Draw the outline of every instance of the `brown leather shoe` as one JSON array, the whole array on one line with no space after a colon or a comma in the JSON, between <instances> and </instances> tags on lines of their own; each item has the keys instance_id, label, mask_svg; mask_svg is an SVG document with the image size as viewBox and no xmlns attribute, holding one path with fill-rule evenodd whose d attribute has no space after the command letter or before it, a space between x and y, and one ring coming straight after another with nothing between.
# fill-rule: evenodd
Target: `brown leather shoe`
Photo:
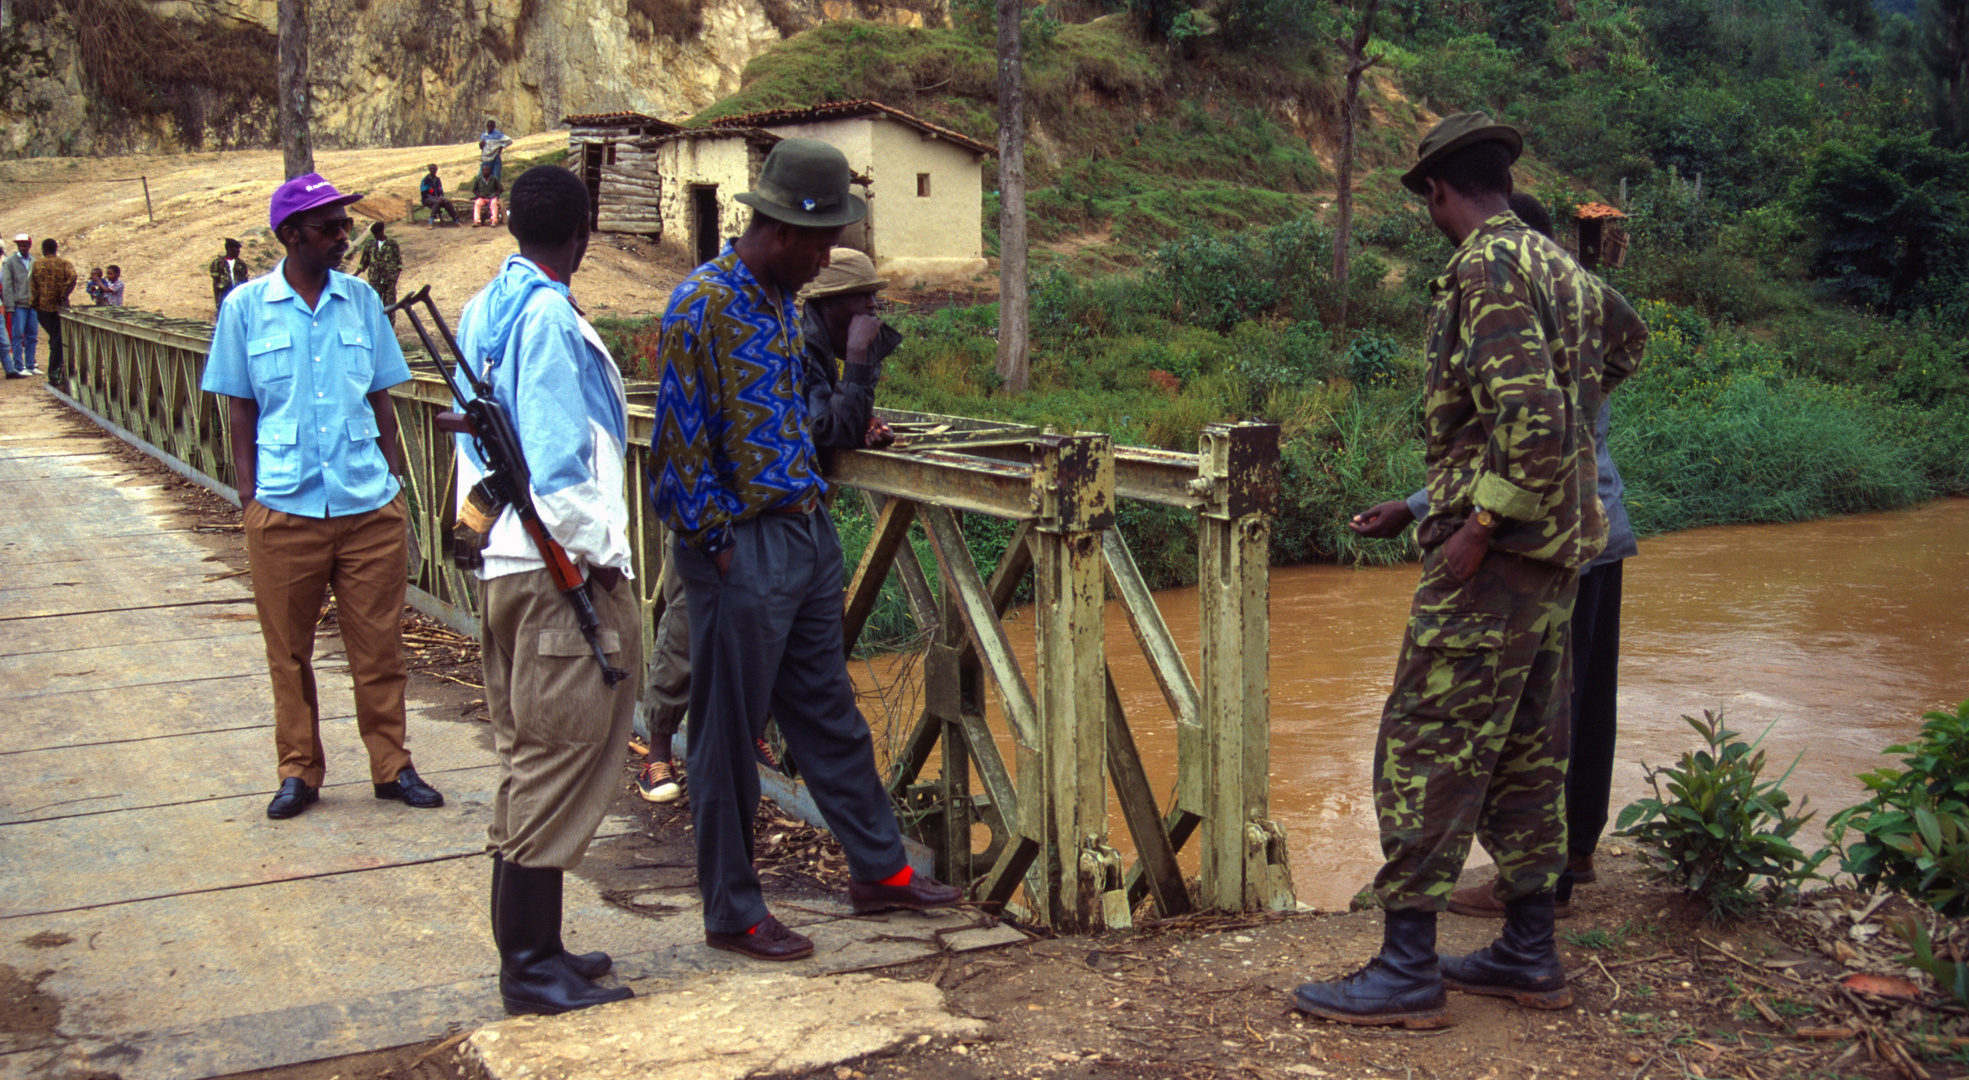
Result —
<instances>
[{"instance_id":1,"label":"brown leather shoe","mask_svg":"<svg viewBox=\"0 0 1969 1080\"><path fill-rule=\"evenodd\" d=\"M896 908L923 910L953 907L962 901L962 891L956 887L944 884L927 875L913 875L908 885L894 886L856 881L850 883L849 894L855 913L866 913Z\"/></svg>"},{"instance_id":2,"label":"brown leather shoe","mask_svg":"<svg viewBox=\"0 0 1969 1080\"><path fill-rule=\"evenodd\" d=\"M711 948L738 953L758 960L777 961L792 961L810 956L815 950L811 940L783 925L773 916L769 914L751 931L732 933L706 932L706 944Z\"/></svg>"},{"instance_id":3,"label":"brown leather shoe","mask_svg":"<svg viewBox=\"0 0 1969 1080\"><path fill-rule=\"evenodd\" d=\"M1496 877L1494 872L1485 875L1483 879L1461 887L1451 894L1448 907L1450 912L1469 917L1503 919L1506 913L1505 904L1494 896ZM1562 919L1571 917L1570 903L1554 903L1554 917Z\"/></svg>"}]
</instances>

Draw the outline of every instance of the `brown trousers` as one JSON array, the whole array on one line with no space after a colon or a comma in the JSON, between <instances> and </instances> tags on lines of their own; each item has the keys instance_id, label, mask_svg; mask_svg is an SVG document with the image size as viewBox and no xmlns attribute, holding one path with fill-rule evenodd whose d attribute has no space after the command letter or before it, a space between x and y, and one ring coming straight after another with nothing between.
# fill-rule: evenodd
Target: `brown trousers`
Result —
<instances>
[{"instance_id":1,"label":"brown trousers","mask_svg":"<svg viewBox=\"0 0 1969 1080\"><path fill-rule=\"evenodd\" d=\"M544 568L484 581L481 642L488 706L500 768L487 844L509 861L525 867L572 869L578 865L621 783L621 752L634 716L639 680L631 676L608 688L570 606ZM642 670L641 612L636 589L627 578L616 574L612 589L590 583L593 603L601 624L601 643L611 665L634 674Z\"/></svg>"},{"instance_id":2,"label":"brown trousers","mask_svg":"<svg viewBox=\"0 0 1969 1080\"><path fill-rule=\"evenodd\" d=\"M280 778L298 777L310 787L321 787L325 774L325 756L319 733L319 702L312 660L316 628L326 590L334 589L341 633L353 680L358 729L369 753L372 783L389 783L412 761L405 747L405 693L407 678L401 643L401 614L407 586L408 555L405 500L401 494L384 506L368 513L319 519L273 511L256 502L248 507L244 521L255 600L267 653L275 705L275 733Z\"/></svg>"}]
</instances>

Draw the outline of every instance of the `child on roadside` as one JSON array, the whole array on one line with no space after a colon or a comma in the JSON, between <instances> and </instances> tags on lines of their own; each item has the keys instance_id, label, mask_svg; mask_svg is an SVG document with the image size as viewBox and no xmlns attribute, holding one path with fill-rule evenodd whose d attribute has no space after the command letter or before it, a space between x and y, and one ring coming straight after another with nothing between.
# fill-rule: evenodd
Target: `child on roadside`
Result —
<instances>
[{"instance_id":1,"label":"child on roadside","mask_svg":"<svg viewBox=\"0 0 1969 1080\"><path fill-rule=\"evenodd\" d=\"M104 305L120 307L124 305L124 291L125 285L120 276L120 266L112 264L107 267L107 274L103 283Z\"/></svg>"},{"instance_id":2,"label":"child on roadside","mask_svg":"<svg viewBox=\"0 0 1969 1080\"><path fill-rule=\"evenodd\" d=\"M90 270L88 279L85 285L86 292L95 306L104 306L106 302L104 288L104 273L101 267L95 267Z\"/></svg>"}]
</instances>

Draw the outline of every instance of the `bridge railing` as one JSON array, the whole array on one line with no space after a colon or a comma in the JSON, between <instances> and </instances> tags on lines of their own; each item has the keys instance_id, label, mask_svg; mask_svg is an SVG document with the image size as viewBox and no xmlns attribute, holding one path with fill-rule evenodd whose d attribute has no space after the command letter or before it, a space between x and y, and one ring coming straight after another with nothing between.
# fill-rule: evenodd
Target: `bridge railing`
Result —
<instances>
[{"instance_id":1,"label":"bridge railing","mask_svg":"<svg viewBox=\"0 0 1969 1080\"><path fill-rule=\"evenodd\" d=\"M908 448L835 455L829 481L858 491L874 518L871 537L844 597L845 638L852 648L892 574L929 637L923 661L923 706L892 765L889 788L916 839L933 849L939 873L985 903L1010 903L1021 884L1028 913L1063 930L1126 926L1145 897L1167 916L1194 906L1177 855L1193 836L1198 841L1201 904L1223 910L1279 909L1294 903L1284 837L1269 811L1268 572L1270 525L1279 486L1277 427L1263 424L1208 424L1195 454L1117 447L1105 433L1058 434L989 421L883 411L911 436ZM131 309L90 308L67 315L72 404L177 469L235 499L225 409L199 390L211 328ZM412 519L411 603L463 632L476 633L476 583L451 565L446 547L455 516L454 442L434 424L451 397L433 370L416 370L412 381L394 390ZM1201 648L1195 671L1170 633L1114 520L1118 498L1178 507L1197 515ZM1176 777L1150 777L1113 681L1103 630L1108 597L1117 600L1155 677L1177 732ZM646 499L652 410L632 392L626 488L646 647L659 614L663 533ZM988 576L975 564L961 528L964 513L1018 522L1013 540ZM1033 580L1036 670L1027 677L1001 620L1027 577ZM1137 856L1129 866L1110 843L1107 793L1111 785ZM1014 760L1006 763L988 718L986 690L997 700ZM914 528L925 533L936 564L926 572L908 540ZM990 838L981 848L972 839L980 823Z\"/></svg>"}]
</instances>

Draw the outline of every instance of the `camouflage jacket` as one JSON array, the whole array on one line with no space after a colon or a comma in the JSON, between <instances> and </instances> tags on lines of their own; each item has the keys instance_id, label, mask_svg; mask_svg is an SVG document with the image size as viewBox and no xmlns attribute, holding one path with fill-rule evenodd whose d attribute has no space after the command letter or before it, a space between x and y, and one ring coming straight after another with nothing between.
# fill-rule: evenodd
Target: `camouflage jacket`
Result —
<instances>
[{"instance_id":1,"label":"camouflage jacket","mask_svg":"<svg viewBox=\"0 0 1969 1080\"><path fill-rule=\"evenodd\" d=\"M208 269L215 292L222 296L230 292L234 287L247 281L252 276L243 258L233 260L229 269L226 258L222 254L209 264Z\"/></svg>"},{"instance_id":2,"label":"camouflage jacket","mask_svg":"<svg viewBox=\"0 0 1969 1080\"><path fill-rule=\"evenodd\" d=\"M1585 566L1606 543L1606 521L1599 499L1591 423L1603 396L1635 369L1645 344L1647 328L1619 294L1579 267L1564 250L1506 212L1487 220L1460 244L1444 275L1431 284L1434 301L1426 347L1425 443L1429 512L1417 535L1424 548L1441 543L1479 506L1505 519L1492 538L1492 548L1572 568Z\"/></svg>"},{"instance_id":3,"label":"camouflage jacket","mask_svg":"<svg viewBox=\"0 0 1969 1080\"><path fill-rule=\"evenodd\" d=\"M399 244L393 239L386 237L380 240L371 239L365 240L361 248L357 270L367 270L366 279L376 288L395 281L400 277L402 266Z\"/></svg>"}]
</instances>

